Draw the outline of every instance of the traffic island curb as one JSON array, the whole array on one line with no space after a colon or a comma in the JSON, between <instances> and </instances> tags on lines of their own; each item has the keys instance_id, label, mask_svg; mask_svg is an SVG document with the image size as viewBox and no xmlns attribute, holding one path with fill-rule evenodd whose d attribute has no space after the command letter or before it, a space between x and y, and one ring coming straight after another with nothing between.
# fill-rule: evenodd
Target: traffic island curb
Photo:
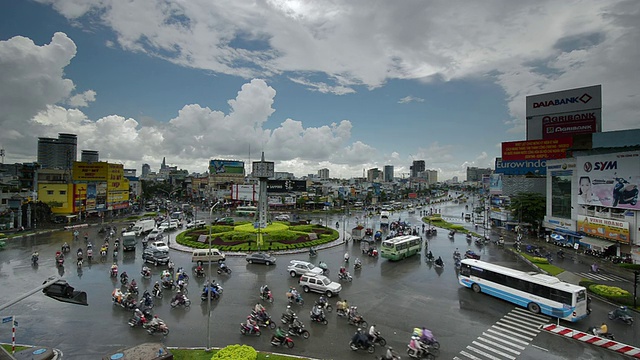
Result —
<instances>
[{"instance_id":1,"label":"traffic island curb","mask_svg":"<svg viewBox=\"0 0 640 360\"><path fill-rule=\"evenodd\" d=\"M554 324L548 324L544 325L540 325L539 329L554 334L570 338L597 346L622 354L630 356L635 358L640 359L640 348L632 346L612 340L602 338L595 335Z\"/></svg>"}]
</instances>

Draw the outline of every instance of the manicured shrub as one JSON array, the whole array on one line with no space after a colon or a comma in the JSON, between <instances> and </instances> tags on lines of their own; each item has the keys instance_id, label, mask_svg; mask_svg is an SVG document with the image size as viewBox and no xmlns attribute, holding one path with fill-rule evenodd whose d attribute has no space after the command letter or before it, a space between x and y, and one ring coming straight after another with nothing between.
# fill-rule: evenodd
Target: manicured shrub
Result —
<instances>
[{"instance_id":1,"label":"manicured shrub","mask_svg":"<svg viewBox=\"0 0 640 360\"><path fill-rule=\"evenodd\" d=\"M531 261L534 263L539 264L549 264L548 259L540 257L533 257Z\"/></svg>"},{"instance_id":2,"label":"manicured shrub","mask_svg":"<svg viewBox=\"0 0 640 360\"><path fill-rule=\"evenodd\" d=\"M212 356L211 360L235 360L239 359L252 360L256 360L258 355L257 351L253 347L246 345L230 345L222 349Z\"/></svg>"},{"instance_id":3,"label":"manicured shrub","mask_svg":"<svg viewBox=\"0 0 640 360\"><path fill-rule=\"evenodd\" d=\"M617 265L619 266L619 267L631 270L640 270L640 264L635 264L621 263Z\"/></svg>"}]
</instances>

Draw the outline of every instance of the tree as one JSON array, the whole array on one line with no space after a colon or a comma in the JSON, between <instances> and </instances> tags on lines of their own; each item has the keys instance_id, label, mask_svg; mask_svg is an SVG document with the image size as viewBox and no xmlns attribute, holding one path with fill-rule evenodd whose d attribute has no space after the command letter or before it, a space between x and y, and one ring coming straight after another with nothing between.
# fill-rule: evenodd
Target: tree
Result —
<instances>
[{"instance_id":1,"label":"tree","mask_svg":"<svg viewBox=\"0 0 640 360\"><path fill-rule=\"evenodd\" d=\"M514 218L524 223L530 223L537 229L542 222L542 221L546 213L546 199L543 195L536 193L519 193L516 195L511 197L511 202L509 208Z\"/></svg>"}]
</instances>

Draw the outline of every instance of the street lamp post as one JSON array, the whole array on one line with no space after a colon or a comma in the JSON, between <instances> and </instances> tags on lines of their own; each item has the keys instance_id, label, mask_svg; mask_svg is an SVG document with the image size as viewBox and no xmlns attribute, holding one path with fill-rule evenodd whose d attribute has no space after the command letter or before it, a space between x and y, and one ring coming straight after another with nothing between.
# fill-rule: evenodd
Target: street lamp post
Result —
<instances>
[{"instance_id":1,"label":"street lamp post","mask_svg":"<svg viewBox=\"0 0 640 360\"><path fill-rule=\"evenodd\" d=\"M212 215L213 211L221 202L217 202L210 208L209 215L209 234L208 241L209 245L208 256L208 280L207 280L209 288L207 290L207 310L208 314L207 327L207 346L205 351L209 352L211 351L210 338L210 330L211 308L211 284L212 278L211 259L211 255L212 247L211 249L212 223Z\"/></svg>"}]
</instances>

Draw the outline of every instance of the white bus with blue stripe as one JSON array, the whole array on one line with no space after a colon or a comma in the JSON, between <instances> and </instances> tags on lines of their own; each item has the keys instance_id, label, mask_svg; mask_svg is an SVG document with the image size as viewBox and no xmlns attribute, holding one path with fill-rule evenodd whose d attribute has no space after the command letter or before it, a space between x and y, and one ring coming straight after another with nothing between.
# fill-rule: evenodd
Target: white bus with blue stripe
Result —
<instances>
[{"instance_id":1,"label":"white bus with blue stripe","mask_svg":"<svg viewBox=\"0 0 640 360\"><path fill-rule=\"evenodd\" d=\"M463 259L461 263L461 268L458 278L460 284L471 289L477 293L481 292L504 300L525 308L534 313L540 313L572 322L577 321L587 316L587 291L585 287L564 282L555 277L533 272L525 272L473 259Z\"/></svg>"}]
</instances>

